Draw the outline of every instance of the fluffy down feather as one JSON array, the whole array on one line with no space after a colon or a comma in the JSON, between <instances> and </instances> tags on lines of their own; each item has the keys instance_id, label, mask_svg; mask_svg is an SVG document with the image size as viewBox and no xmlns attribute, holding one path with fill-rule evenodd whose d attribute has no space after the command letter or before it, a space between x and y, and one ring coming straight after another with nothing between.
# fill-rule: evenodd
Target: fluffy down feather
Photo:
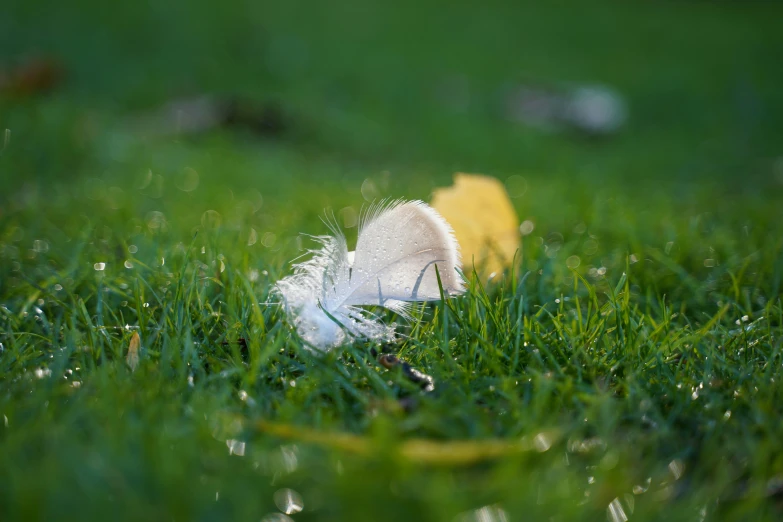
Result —
<instances>
[{"instance_id":1,"label":"fluffy down feather","mask_svg":"<svg viewBox=\"0 0 783 522\"><path fill-rule=\"evenodd\" d=\"M336 224L329 224L334 236L318 236L314 238L322 245L320 249L311 251L312 257L307 261L294 265L294 273L278 282L274 288L281 297L290 320L301 337L313 348L324 351L344 343L347 336L386 341L395 337L394 328L386 325L375 315L358 307L371 305L384 307L408 318L410 302L440 300L440 293L435 270L437 265L445 295L450 297L464 293L459 247L447 222L434 210L422 201L398 201L372 206L362 218L355 252L349 252L344 235Z\"/></svg>"}]
</instances>

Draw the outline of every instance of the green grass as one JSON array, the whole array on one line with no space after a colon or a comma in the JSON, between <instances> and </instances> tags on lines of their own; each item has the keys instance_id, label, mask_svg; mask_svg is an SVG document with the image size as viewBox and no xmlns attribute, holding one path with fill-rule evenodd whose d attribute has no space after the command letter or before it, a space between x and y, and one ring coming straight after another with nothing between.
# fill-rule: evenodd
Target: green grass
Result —
<instances>
[{"instance_id":1,"label":"green grass","mask_svg":"<svg viewBox=\"0 0 783 522\"><path fill-rule=\"evenodd\" d=\"M616 3L516 6L496 1L479 9L458 3L385 7L347 0L322 6L200 3L108 7L87 1L66 6L13 3L0 18L0 61L7 63L33 51L58 57L67 72L66 82L48 96L0 101L0 194L0 519L259 520L276 511L274 493L288 487L301 494L305 509L294 520L485 520L501 508L509 520L604 520L619 505L630 520L778 520L782 514L779 485L783 472L783 302L783 184L779 156L783 149L780 6L772 3ZM278 307L268 305L270 288L308 244L299 233L324 233L323 208L361 208L363 180L372 179L383 197L427 198L457 170L524 176L529 189L514 201L521 219L535 222L514 269L489 281L474 280L464 297L420 307L411 323L383 314L404 335L392 351L435 378L435 392L423 396L400 372L384 370L360 341L319 358L304 350ZM558 84L587 81L613 84L627 97L632 117L620 135L604 139L541 133L510 123L500 113L502 94L512 83L529 79ZM231 130L154 141L131 133L124 122L140 111L181 95L227 91L281 103L290 115L291 129L274 140ZM428 460L410 459L410 443L474 441ZM505 456L463 465L459 459L500 439L513 445ZM141 364L133 373L124 360L133 331L141 335ZM453 104L447 94L454 85L467 85L469 104ZM244 441L244 456L230 455L226 440ZM417 406L406 414L397 402L415 396Z\"/></svg>"}]
</instances>

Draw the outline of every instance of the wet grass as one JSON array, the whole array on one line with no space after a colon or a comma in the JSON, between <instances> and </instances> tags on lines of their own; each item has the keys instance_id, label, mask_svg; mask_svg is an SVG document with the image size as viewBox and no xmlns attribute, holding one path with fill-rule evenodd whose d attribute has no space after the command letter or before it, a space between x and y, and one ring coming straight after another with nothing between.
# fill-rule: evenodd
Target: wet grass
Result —
<instances>
[{"instance_id":1,"label":"wet grass","mask_svg":"<svg viewBox=\"0 0 783 522\"><path fill-rule=\"evenodd\" d=\"M566 14L553 7L520 7L383 9L342 4L303 16L297 9L242 6L214 13L210 5L179 7L48 10L46 15L21 3L0 20L4 59L32 49L57 56L68 73L66 83L44 97L0 99L0 133L5 129L0 168L0 519L257 520L285 509L287 487L303 500L302 520L529 520L779 519L783 470L783 422L781 416L783 229L780 220L783 99L776 64L782 47L773 27L780 8L772 4L597 5ZM324 233L323 208L359 210L368 195L427 199L433 187L447 184L456 169L525 178L528 188L513 200L521 218L533 222L514 270L472 283L465 297L420 307L411 322L397 320L402 342L385 348L435 378L435 391L423 394L401 371L384 369L361 342L317 358L292 334L279 308L268 304L271 286L308 244L298 233ZM503 90L524 77L546 82L602 81L619 87L632 107L629 125L616 137L595 139L523 129L499 115ZM231 91L283 104L291 125L274 139L222 128L202 135L150 139L128 130L127 120L152 105L186 94ZM141 336L140 366L132 373L125 357L134 332Z\"/></svg>"}]
</instances>

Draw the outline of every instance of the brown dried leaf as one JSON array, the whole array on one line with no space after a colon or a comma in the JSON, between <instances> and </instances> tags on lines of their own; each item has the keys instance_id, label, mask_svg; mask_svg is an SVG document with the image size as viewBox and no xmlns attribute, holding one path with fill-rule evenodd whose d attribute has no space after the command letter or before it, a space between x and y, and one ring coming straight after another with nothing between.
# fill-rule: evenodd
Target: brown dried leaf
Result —
<instances>
[{"instance_id":1,"label":"brown dried leaf","mask_svg":"<svg viewBox=\"0 0 783 522\"><path fill-rule=\"evenodd\" d=\"M521 248L518 218L504 185L496 178L480 175L455 173L453 186L435 189L431 204L451 225L460 245L465 272L469 275L474 263L478 272L487 274L500 271L510 266L517 250Z\"/></svg>"},{"instance_id":2,"label":"brown dried leaf","mask_svg":"<svg viewBox=\"0 0 783 522\"><path fill-rule=\"evenodd\" d=\"M64 75L62 64L54 59L45 57L36 57L27 60L15 68L8 70L0 70L0 94L8 94L12 96L25 97L44 93L52 90L60 84Z\"/></svg>"},{"instance_id":3,"label":"brown dried leaf","mask_svg":"<svg viewBox=\"0 0 783 522\"><path fill-rule=\"evenodd\" d=\"M134 332L132 336L129 344L128 351L126 357L126 361L131 370L135 371L138 366L139 362L140 337L138 332Z\"/></svg>"}]
</instances>

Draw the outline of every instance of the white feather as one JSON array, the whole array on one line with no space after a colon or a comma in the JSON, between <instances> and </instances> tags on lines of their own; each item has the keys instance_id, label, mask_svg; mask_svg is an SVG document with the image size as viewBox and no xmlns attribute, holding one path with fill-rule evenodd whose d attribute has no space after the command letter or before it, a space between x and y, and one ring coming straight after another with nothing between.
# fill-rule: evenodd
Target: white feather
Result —
<instances>
[{"instance_id":1,"label":"white feather","mask_svg":"<svg viewBox=\"0 0 783 522\"><path fill-rule=\"evenodd\" d=\"M310 345L319 350L326 350L343 343L347 336L390 341L394 336L394 328L383 324L376 316L358 307L372 305L384 307L408 318L410 302L439 300L441 296L435 269L437 264L444 295L448 297L464 293L459 248L450 226L436 211L421 201L394 201L373 206L362 218L355 252L349 252L344 235L334 223L328 224L335 235L314 237L321 245L321 249L312 251L312 258L294 266L294 274L279 281L274 289L281 295L290 319L300 336Z\"/></svg>"}]
</instances>

